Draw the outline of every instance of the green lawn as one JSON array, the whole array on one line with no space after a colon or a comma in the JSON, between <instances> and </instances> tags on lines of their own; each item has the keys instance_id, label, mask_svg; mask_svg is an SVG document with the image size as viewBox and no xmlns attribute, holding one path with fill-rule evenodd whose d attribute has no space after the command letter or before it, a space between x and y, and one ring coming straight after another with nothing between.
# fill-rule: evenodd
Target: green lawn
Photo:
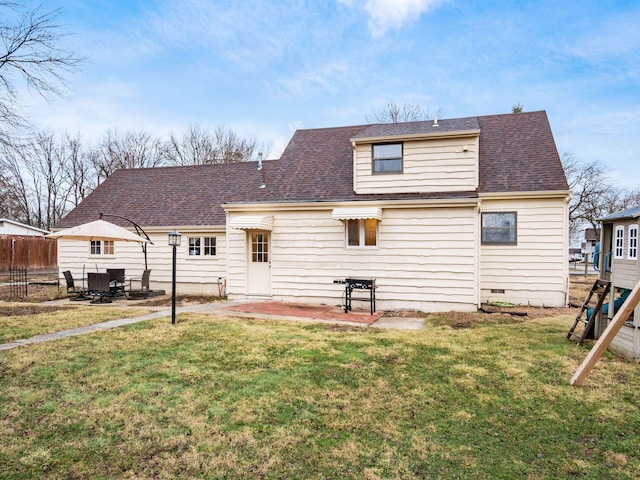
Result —
<instances>
[{"instance_id":1,"label":"green lawn","mask_svg":"<svg viewBox=\"0 0 640 480\"><path fill-rule=\"evenodd\" d=\"M52 305L48 306L31 303L15 303L0 302L0 344L44 334L107 321L122 318L128 318L148 314L152 310L141 308L122 308L107 306L88 306Z\"/></svg>"},{"instance_id":2,"label":"green lawn","mask_svg":"<svg viewBox=\"0 0 640 480\"><path fill-rule=\"evenodd\" d=\"M253 320L228 320L205 315L181 314L175 327L165 318L102 332L0 352L0 477L4 479L59 478L254 478L283 479L562 478L640 478L640 367L606 354L581 388L569 387L569 379L588 352L588 346L577 346L564 338L572 315L513 323L488 322L457 329L428 323L420 333Z\"/></svg>"}]
</instances>

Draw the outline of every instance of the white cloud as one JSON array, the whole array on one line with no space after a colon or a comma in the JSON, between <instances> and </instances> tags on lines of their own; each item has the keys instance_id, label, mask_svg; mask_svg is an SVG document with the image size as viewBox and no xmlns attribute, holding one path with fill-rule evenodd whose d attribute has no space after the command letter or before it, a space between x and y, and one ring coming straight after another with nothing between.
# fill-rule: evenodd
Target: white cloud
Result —
<instances>
[{"instance_id":1,"label":"white cloud","mask_svg":"<svg viewBox=\"0 0 640 480\"><path fill-rule=\"evenodd\" d=\"M401 28L406 25L415 21L424 13L437 7L447 0L366 0L363 6L369 15L368 25L372 35L376 37L384 35L388 30ZM349 7L362 3L355 0L340 0L343 4Z\"/></svg>"},{"instance_id":2,"label":"white cloud","mask_svg":"<svg viewBox=\"0 0 640 480\"><path fill-rule=\"evenodd\" d=\"M333 92L342 89L343 85L352 78L352 68L346 61L338 60L318 66L314 65L301 73L284 76L280 78L280 83L287 91L287 93L297 96L311 94L319 92Z\"/></svg>"}]
</instances>

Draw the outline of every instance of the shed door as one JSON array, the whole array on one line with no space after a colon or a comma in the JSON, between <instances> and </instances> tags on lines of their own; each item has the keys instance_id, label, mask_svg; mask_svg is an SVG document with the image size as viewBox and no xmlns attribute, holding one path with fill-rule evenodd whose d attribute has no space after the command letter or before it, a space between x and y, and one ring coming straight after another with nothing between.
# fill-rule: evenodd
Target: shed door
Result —
<instances>
[{"instance_id":1,"label":"shed door","mask_svg":"<svg viewBox=\"0 0 640 480\"><path fill-rule=\"evenodd\" d=\"M248 231L248 252L249 256L248 261L248 295L271 296L271 265L270 242L270 232L254 230L256 231Z\"/></svg>"}]
</instances>

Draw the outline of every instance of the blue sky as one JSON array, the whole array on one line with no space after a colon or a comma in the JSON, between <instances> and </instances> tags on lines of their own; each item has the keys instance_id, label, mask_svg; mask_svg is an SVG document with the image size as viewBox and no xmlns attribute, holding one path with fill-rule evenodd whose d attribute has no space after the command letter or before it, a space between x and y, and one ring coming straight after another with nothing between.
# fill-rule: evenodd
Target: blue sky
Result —
<instances>
[{"instance_id":1,"label":"blue sky","mask_svg":"<svg viewBox=\"0 0 640 480\"><path fill-rule=\"evenodd\" d=\"M629 187L640 185L639 153L635 151L640 131L640 1L532 1L402 0L265 1L161 0L44 0L44 8L63 8L58 21L74 34L64 39L68 47L88 58L81 70L69 76L67 96L46 102L34 96L26 102L27 113L40 128L80 134L90 142L109 130L146 130L161 136L197 125L213 129L223 125L269 146L270 157L278 157L295 129L366 123L366 115L390 102L419 104L431 111L440 109L444 118L506 113L518 102L528 111L547 110L559 153L570 152L583 161L600 160L612 168L611 177Z\"/></svg>"}]
</instances>

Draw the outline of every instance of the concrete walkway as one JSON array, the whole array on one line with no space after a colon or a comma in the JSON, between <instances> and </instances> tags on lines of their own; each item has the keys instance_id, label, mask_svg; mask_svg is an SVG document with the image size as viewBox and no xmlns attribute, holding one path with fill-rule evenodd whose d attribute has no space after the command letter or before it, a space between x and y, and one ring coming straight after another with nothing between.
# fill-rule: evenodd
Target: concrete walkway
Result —
<instances>
[{"instance_id":1,"label":"concrete walkway","mask_svg":"<svg viewBox=\"0 0 640 480\"><path fill-rule=\"evenodd\" d=\"M298 321L367 327L385 328L405 330L420 330L423 326L424 320L420 318L382 317L372 324L366 324L341 320L332 320L301 316L289 316L240 311L231 309L248 302L246 301L226 301L222 302L208 303L176 308L176 314L189 312L222 315L232 317L253 318ZM136 317L118 319L35 336L27 339L22 339L0 345L0 351L7 350L26 345L45 342L119 327L157 318L171 316L171 308L163 308L149 314ZM50 303L62 303L58 301ZM138 305L139 308L145 305Z\"/></svg>"}]
</instances>

